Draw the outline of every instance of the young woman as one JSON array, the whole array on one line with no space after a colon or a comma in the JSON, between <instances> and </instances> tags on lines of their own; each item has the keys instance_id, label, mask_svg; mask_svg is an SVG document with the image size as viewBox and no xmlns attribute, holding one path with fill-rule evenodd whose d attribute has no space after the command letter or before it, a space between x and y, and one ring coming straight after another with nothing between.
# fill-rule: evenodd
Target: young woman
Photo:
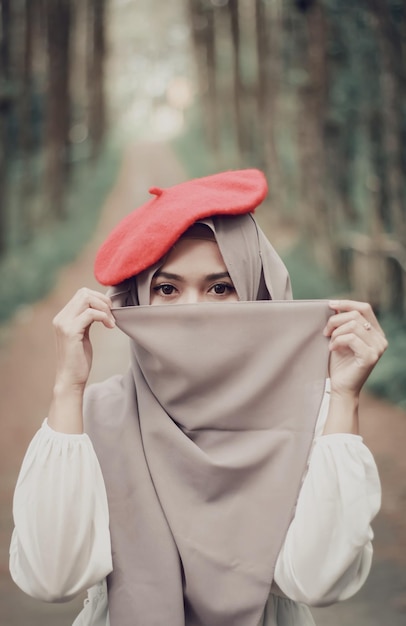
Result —
<instances>
[{"instance_id":1,"label":"young woman","mask_svg":"<svg viewBox=\"0 0 406 626\"><path fill-rule=\"evenodd\" d=\"M250 214L266 196L267 186L262 172L244 169L197 179L164 190L152 188L155 197L122 221L99 250L95 268L100 283L113 286L108 295L82 288L55 318L58 360L54 393L49 415L30 445L19 476L14 499L15 529L11 543L10 568L15 582L28 594L46 601L67 600L89 587L89 597L74 626L260 626L310 626L313 622L308 605L326 605L352 596L363 584L371 567L373 534L370 525L380 506L380 484L374 460L359 435L358 402L362 386L386 346L386 340L369 304L349 301L293 301L286 269ZM131 364L128 374L85 388L93 359L88 330L94 322L111 329L116 323L131 339Z\"/></svg>"}]
</instances>

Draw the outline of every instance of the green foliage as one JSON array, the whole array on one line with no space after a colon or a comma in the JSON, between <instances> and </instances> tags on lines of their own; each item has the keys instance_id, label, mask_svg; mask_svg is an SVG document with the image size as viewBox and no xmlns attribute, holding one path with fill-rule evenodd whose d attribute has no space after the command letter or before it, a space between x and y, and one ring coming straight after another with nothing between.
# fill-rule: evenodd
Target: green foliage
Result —
<instances>
[{"instance_id":1,"label":"green foliage","mask_svg":"<svg viewBox=\"0 0 406 626\"><path fill-rule=\"evenodd\" d=\"M325 270L317 265L304 241L302 241L288 252L282 256L291 278L293 294L295 299L323 299L332 297L343 292L344 287L330 276Z\"/></svg>"},{"instance_id":2,"label":"green foliage","mask_svg":"<svg viewBox=\"0 0 406 626\"><path fill-rule=\"evenodd\" d=\"M405 365L406 345L406 322L392 316L384 316L380 320L382 326L386 334L389 344L388 348L369 378L368 383L368 389L375 394L388 399L406 410L406 369Z\"/></svg>"},{"instance_id":3,"label":"green foliage","mask_svg":"<svg viewBox=\"0 0 406 626\"><path fill-rule=\"evenodd\" d=\"M115 178L119 162L119 154L116 146L111 144L106 146L105 150L96 164L86 163L82 166L76 168L68 198L67 217L64 221L55 223L47 230L42 232L28 244L12 247L0 263L0 274L2 278L0 285L0 322L5 322L22 306L30 303L45 295L54 284L60 267L73 260L90 237L97 223L104 200Z\"/></svg>"},{"instance_id":4,"label":"green foliage","mask_svg":"<svg viewBox=\"0 0 406 626\"><path fill-rule=\"evenodd\" d=\"M172 146L179 159L187 172L189 178L193 178L211 174L214 170L205 139L202 123L202 116L200 108L196 103L188 112L188 123L185 131L174 138L172 142Z\"/></svg>"}]
</instances>

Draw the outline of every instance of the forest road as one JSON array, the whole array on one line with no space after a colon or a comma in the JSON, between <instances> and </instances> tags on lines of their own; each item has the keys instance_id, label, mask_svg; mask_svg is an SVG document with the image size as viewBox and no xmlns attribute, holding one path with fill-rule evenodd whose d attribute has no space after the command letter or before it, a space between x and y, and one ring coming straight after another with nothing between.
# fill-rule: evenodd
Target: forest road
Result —
<instances>
[{"instance_id":1,"label":"forest road","mask_svg":"<svg viewBox=\"0 0 406 626\"><path fill-rule=\"evenodd\" d=\"M170 147L164 143L140 143L129 146L124 152L122 166L115 185L106 201L99 224L92 239L74 263L62 270L55 288L45 299L20 311L13 321L0 331L0 408L2 424L0 459L0 626L70 626L81 607L83 597L65 604L50 605L29 598L14 585L8 572L8 550L12 527L12 496L20 465L28 443L47 413L52 391L55 362L54 341L51 324L53 318L77 289L83 286L100 289L93 275L93 262L95 251L113 226L134 207L145 201L149 186L167 186L185 179L186 175ZM353 598L332 607L314 609L317 626L405 626L406 619L406 412L365 394L362 399L362 429L365 441L375 455L383 484L383 506L374 524L375 538L375 557L370 577L362 590ZM127 341L121 332L98 327L93 329L94 362L91 381L101 380L112 374L126 370L128 362ZM274 231L271 238L278 248L278 242Z\"/></svg>"}]
</instances>

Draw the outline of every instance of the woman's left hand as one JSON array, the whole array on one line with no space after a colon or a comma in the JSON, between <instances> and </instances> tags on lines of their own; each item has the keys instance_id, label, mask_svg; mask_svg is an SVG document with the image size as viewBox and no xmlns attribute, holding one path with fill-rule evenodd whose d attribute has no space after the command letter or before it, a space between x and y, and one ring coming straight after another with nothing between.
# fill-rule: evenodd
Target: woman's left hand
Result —
<instances>
[{"instance_id":1,"label":"woman's left hand","mask_svg":"<svg viewBox=\"0 0 406 626\"><path fill-rule=\"evenodd\" d=\"M331 392L343 396L358 396L364 383L379 359L386 349L388 344L384 333L371 307L368 303L347 300L330 301L329 305L336 313L329 318L323 333L330 338L330 361L329 365L331 385Z\"/></svg>"}]
</instances>

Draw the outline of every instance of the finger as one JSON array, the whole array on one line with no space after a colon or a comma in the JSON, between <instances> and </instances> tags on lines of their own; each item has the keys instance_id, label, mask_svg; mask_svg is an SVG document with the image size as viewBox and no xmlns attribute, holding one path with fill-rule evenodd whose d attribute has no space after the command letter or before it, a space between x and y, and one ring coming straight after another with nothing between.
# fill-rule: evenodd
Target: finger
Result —
<instances>
[{"instance_id":1,"label":"finger","mask_svg":"<svg viewBox=\"0 0 406 626\"><path fill-rule=\"evenodd\" d=\"M366 330L370 329L369 326L377 331L384 337L384 333L369 303L352 301L350 300L331 300L328 305L338 313L330 317L325 328L325 335L330 336L335 327L351 319L357 320L363 325Z\"/></svg>"},{"instance_id":2,"label":"finger","mask_svg":"<svg viewBox=\"0 0 406 626\"><path fill-rule=\"evenodd\" d=\"M112 304L110 298L98 292L83 288L78 291L74 296L56 317L57 320L66 320L68 321L79 315L89 308L105 312L113 325L116 323L111 312L111 306Z\"/></svg>"},{"instance_id":3,"label":"finger","mask_svg":"<svg viewBox=\"0 0 406 626\"><path fill-rule=\"evenodd\" d=\"M337 325L331 333L331 339L335 339L337 337L341 335L353 334L357 334L361 338L367 343L370 344L376 341L376 334L373 332L371 333L372 326L367 327L366 324L369 324L369 322L364 322L362 317L359 319L350 319L341 323Z\"/></svg>"},{"instance_id":4,"label":"finger","mask_svg":"<svg viewBox=\"0 0 406 626\"><path fill-rule=\"evenodd\" d=\"M78 315L75 315L72 319L71 317L57 316L54 320L54 326L57 334L67 338L80 337L82 338L87 329L95 322L100 322L109 328L113 328L115 324L114 320L112 321L110 314L100 310L88 307Z\"/></svg>"},{"instance_id":5,"label":"finger","mask_svg":"<svg viewBox=\"0 0 406 626\"><path fill-rule=\"evenodd\" d=\"M351 300L329 300L329 307L339 312L352 311L358 311L360 314L371 322L373 321L377 322L377 320L373 310L370 304L366 302L355 301Z\"/></svg>"},{"instance_id":6,"label":"finger","mask_svg":"<svg viewBox=\"0 0 406 626\"><path fill-rule=\"evenodd\" d=\"M329 345L330 351L337 351L350 350L359 362L369 366L376 363L380 356L380 352L375 345L369 345L360 337L354 333L346 333L338 336L331 340Z\"/></svg>"},{"instance_id":7,"label":"finger","mask_svg":"<svg viewBox=\"0 0 406 626\"><path fill-rule=\"evenodd\" d=\"M353 329L357 326L361 326L366 323L366 319L362 316L360 312L356 310L352 310L350 311L342 312L331 316L328 320L325 327L324 332L325 336L331 336L335 329L336 329L343 325L350 324L352 325ZM372 329L372 323L371 326Z\"/></svg>"},{"instance_id":8,"label":"finger","mask_svg":"<svg viewBox=\"0 0 406 626\"><path fill-rule=\"evenodd\" d=\"M106 310L112 308L112 302L110 298L104 294L87 288L80 288L63 309L69 311L80 311L90 306L94 308L101 308Z\"/></svg>"},{"instance_id":9,"label":"finger","mask_svg":"<svg viewBox=\"0 0 406 626\"><path fill-rule=\"evenodd\" d=\"M109 303L105 300L101 299L97 297L91 296L89 299L87 308L105 313L110 323L113 327L115 324L115 319L111 311L111 307ZM87 310L86 308L83 310Z\"/></svg>"},{"instance_id":10,"label":"finger","mask_svg":"<svg viewBox=\"0 0 406 626\"><path fill-rule=\"evenodd\" d=\"M370 327L366 326L369 322L366 322L364 318L357 312L350 312L332 316L331 321L326 327L324 331L325 335L329 336L333 339L341 335L352 334L356 334L367 344L372 347L375 346L379 354L382 355L388 347L388 343L385 335L380 327L376 328L371 325Z\"/></svg>"},{"instance_id":11,"label":"finger","mask_svg":"<svg viewBox=\"0 0 406 626\"><path fill-rule=\"evenodd\" d=\"M354 357L366 365L370 366L375 364L379 359L385 350L386 346L384 340L378 335L377 340L370 344L364 341L364 339L357 334L352 332L344 334L339 334L335 337L331 339L329 347L331 351L351 350L354 355Z\"/></svg>"},{"instance_id":12,"label":"finger","mask_svg":"<svg viewBox=\"0 0 406 626\"><path fill-rule=\"evenodd\" d=\"M111 314L109 310L105 311L89 307L78 316L77 321L83 328L87 328L95 322L101 322L105 326L109 328L113 328L116 324L115 320Z\"/></svg>"}]
</instances>

